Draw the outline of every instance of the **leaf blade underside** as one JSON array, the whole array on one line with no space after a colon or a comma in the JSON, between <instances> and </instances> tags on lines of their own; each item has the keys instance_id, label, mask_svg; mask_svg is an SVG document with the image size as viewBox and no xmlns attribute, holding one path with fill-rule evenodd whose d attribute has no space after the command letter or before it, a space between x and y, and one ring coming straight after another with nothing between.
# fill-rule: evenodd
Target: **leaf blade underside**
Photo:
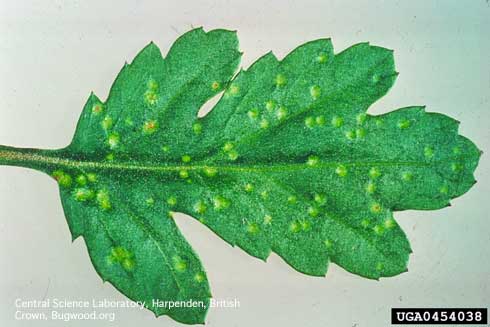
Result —
<instances>
[{"instance_id":1,"label":"leaf blade underside","mask_svg":"<svg viewBox=\"0 0 490 327\"><path fill-rule=\"evenodd\" d=\"M93 263L98 273L131 299L152 303L150 299L173 300L200 300L209 305L210 293L206 275L198 257L179 231L172 218L172 212L182 212L199 220L230 244L238 246L251 255L264 260L274 251L299 272L317 276L324 276L331 261L351 272L372 279L396 275L405 271L411 249L404 233L393 218L393 211L412 209L432 210L447 206L452 198L462 195L474 184L473 174L481 153L472 142L457 134L458 122L444 115L426 112L424 107L408 107L377 116L366 114L367 109L390 89L396 78L392 51L362 42L335 55L329 39L311 41L295 49L280 61L271 52L234 76L241 55L235 33L224 30L205 31L197 29L184 34L176 41L164 59L153 42L141 51L131 64L124 66L113 85L107 101L102 102L92 93L84 108L71 144L66 149L41 152L37 168L54 176L59 182L63 206L73 238L84 237ZM165 314L184 323L204 323L207 307L168 310L148 305L158 315ZM196 115L203 104L222 90L223 95L210 113L201 118Z\"/></svg>"}]
</instances>

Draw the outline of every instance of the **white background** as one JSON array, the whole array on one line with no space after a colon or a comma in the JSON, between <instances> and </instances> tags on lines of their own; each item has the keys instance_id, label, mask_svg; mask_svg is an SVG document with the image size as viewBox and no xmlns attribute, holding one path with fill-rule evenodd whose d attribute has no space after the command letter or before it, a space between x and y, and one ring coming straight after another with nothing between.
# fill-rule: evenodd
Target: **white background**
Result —
<instances>
[{"instance_id":1,"label":"white background","mask_svg":"<svg viewBox=\"0 0 490 327\"><path fill-rule=\"evenodd\" d=\"M24 147L59 148L69 143L83 105L91 90L104 99L119 69L150 41L155 41L164 54L177 37L193 27L237 29L244 55L242 65L247 67L260 56L272 49L280 58L300 44L316 38L331 37L337 52L355 43L366 41L395 50L396 67L400 74L390 93L371 107L369 113L379 113L409 105L427 105L427 110L442 112L461 121L460 132L475 142L484 152L476 176L478 183L464 196L453 201L453 207L431 212L411 211L397 213L396 217L406 232L414 252L410 257L409 272L377 282L352 275L332 264L326 278L314 278L299 274L274 255L265 263L229 246L199 223L184 216L177 217L178 224L203 261L215 298L238 298L242 306L238 309L215 309L208 313L207 326L389 326L390 307L488 307L490 303L490 222L489 181L490 7L488 1L267 1L4 1L0 2L0 144ZM110 285L102 283L91 264L82 238L72 244L55 183L40 172L0 166L0 326L57 326L63 323L14 321L14 299L66 298L71 299L126 299ZM180 325L166 317L156 319L150 311L134 309L117 311L117 323L96 322L95 326L175 326ZM91 322L74 322L70 326L95 325Z\"/></svg>"}]
</instances>

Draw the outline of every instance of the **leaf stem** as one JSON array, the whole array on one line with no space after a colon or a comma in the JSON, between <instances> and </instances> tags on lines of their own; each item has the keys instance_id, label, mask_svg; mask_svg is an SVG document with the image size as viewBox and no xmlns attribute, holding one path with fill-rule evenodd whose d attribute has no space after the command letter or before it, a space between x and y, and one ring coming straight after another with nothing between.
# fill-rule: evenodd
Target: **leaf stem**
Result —
<instances>
[{"instance_id":1,"label":"leaf stem","mask_svg":"<svg viewBox=\"0 0 490 327\"><path fill-rule=\"evenodd\" d=\"M4 165L22 167L45 171L51 164L45 160L41 160L41 158L49 156L51 157L56 150L45 150L29 148L20 148L0 145L0 166Z\"/></svg>"}]
</instances>

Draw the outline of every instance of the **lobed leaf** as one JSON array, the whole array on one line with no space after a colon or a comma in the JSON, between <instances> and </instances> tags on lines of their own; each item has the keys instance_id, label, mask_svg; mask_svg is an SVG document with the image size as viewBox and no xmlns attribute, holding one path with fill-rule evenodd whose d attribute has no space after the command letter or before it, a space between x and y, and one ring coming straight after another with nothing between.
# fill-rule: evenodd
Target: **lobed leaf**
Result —
<instances>
[{"instance_id":1,"label":"lobed leaf","mask_svg":"<svg viewBox=\"0 0 490 327\"><path fill-rule=\"evenodd\" d=\"M356 274L374 279L396 275L406 271L411 245L393 217L393 211L411 209L437 209L449 205L450 199L462 195L474 184L473 174L481 153L472 142L458 134L458 122L444 115L426 112L424 107L407 107L379 116L367 114L368 107L389 90L396 78L392 51L363 42L335 55L329 39L316 40L300 46L280 61L270 52L234 76L241 55L235 33L224 30L205 31L196 28L180 37L164 58L152 42L121 70L105 103L92 93L84 107L72 143L64 149L53 151L0 147L0 163L29 167L50 173L59 183L63 206L73 238L83 236L97 272L131 299L141 301L158 316L164 314L183 323L203 323L211 295L206 275L197 255L180 233L172 218L174 212L182 212L196 218L230 244L238 246L251 255L264 260L274 251L296 270L309 275L324 276L331 261ZM200 301L204 306L168 309L155 305L154 301ZM222 96L211 112L200 119L197 114L203 103L222 92Z\"/></svg>"}]
</instances>

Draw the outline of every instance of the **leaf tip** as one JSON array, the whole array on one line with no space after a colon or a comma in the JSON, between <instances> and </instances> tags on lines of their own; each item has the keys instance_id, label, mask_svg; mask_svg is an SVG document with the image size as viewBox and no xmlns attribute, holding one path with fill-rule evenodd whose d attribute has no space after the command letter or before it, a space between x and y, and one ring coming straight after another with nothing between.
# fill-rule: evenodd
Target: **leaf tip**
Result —
<instances>
[{"instance_id":1,"label":"leaf tip","mask_svg":"<svg viewBox=\"0 0 490 327\"><path fill-rule=\"evenodd\" d=\"M91 90L89 96L90 99L93 99L98 100L98 98L94 91L95 90Z\"/></svg>"},{"instance_id":2,"label":"leaf tip","mask_svg":"<svg viewBox=\"0 0 490 327\"><path fill-rule=\"evenodd\" d=\"M267 263L268 257L269 259L271 252L272 254L272 250L270 247L264 254L263 256L258 257L259 259L265 263Z\"/></svg>"},{"instance_id":3,"label":"leaf tip","mask_svg":"<svg viewBox=\"0 0 490 327\"><path fill-rule=\"evenodd\" d=\"M149 40L151 41L144 47L147 48L145 47L154 48L154 47L158 48L158 47L154 41L153 40Z\"/></svg>"},{"instance_id":4,"label":"leaf tip","mask_svg":"<svg viewBox=\"0 0 490 327\"><path fill-rule=\"evenodd\" d=\"M279 62L279 59L278 58L272 50L270 50L266 55L271 57L272 58L277 62Z\"/></svg>"}]
</instances>

